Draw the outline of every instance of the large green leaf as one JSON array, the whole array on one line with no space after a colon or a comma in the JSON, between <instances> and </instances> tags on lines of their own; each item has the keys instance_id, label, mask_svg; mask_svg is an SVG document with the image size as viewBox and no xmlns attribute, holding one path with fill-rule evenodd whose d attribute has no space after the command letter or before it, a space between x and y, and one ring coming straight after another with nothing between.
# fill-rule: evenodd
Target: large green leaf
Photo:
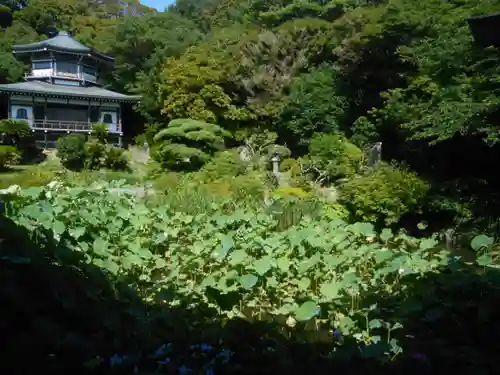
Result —
<instances>
[{"instance_id":1,"label":"large green leaf","mask_svg":"<svg viewBox=\"0 0 500 375\"><path fill-rule=\"evenodd\" d=\"M326 283L325 283L320 286L320 290L321 294L330 299L335 299L339 297L340 289L340 285L334 282L328 282Z\"/></svg>"},{"instance_id":2,"label":"large green leaf","mask_svg":"<svg viewBox=\"0 0 500 375\"><path fill-rule=\"evenodd\" d=\"M93 245L93 251L96 255L103 256L103 257L109 255L108 249L109 243L103 239L99 237L94 240Z\"/></svg>"},{"instance_id":3,"label":"large green leaf","mask_svg":"<svg viewBox=\"0 0 500 375\"><path fill-rule=\"evenodd\" d=\"M273 260L274 259L269 256L265 256L265 257L258 259L254 261L253 266L255 270L258 274L262 276L271 268Z\"/></svg>"},{"instance_id":4,"label":"large green leaf","mask_svg":"<svg viewBox=\"0 0 500 375\"><path fill-rule=\"evenodd\" d=\"M71 236L77 240L84 235L85 231L85 228L83 227L77 227L73 228L70 228L69 231L70 236Z\"/></svg>"},{"instance_id":5,"label":"large green leaf","mask_svg":"<svg viewBox=\"0 0 500 375\"><path fill-rule=\"evenodd\" d=\"M488 247L494 243L494 239L491 237L482 234L477 236L472 239L471 244L472 250L473 248L476 252L477 251L483 248Z\"/></svg>"},{"instance_id":6,"label":"large green leaf","mask_svg":"<svg viewBox=\"0 0 500 375\"><path fill-rule=\"evenodd\" d=\"M245 250L241 249L240 249L233 251L230 255L230 259L229 263L232 265L237 265L243 263L244 260L248 258L248 256Z\"/></svg>"},{"instance_id":7,"label":"large green leaf","mask_svg":"<svg viewBox=\"0 0 500 375\"><path fill-rule=\"evenodd\" d=\"M311 319L314 317L319 314L320 310L319 306L314 302L312 301L307 301L303 303L295 310L295 318L299 321L306 321Z\"/></svg>"},{"instance_id":8,"label":"large green leaf","mask_svg":"<svg viewBox=\"0 0 500 375\"><path fill-rule=\"evenodd\" d=\"M258 279L258 277L252 274L244 274L246 275L242 275L239 279L239 281L242 287L246 289L250 289L257 283Z\"/></svg>"},{"instance_id":9,"label":"large green leaf","mask_svg":"<svg viewBox=\"0 0 500 375\"><path fill-rule=\"evenodd\" d=\"M61 221L59 220L55 220L53 224L53 231L55 235L60 236L65 232L66 228L65 224Z\"/></svg>"}]
</instances>

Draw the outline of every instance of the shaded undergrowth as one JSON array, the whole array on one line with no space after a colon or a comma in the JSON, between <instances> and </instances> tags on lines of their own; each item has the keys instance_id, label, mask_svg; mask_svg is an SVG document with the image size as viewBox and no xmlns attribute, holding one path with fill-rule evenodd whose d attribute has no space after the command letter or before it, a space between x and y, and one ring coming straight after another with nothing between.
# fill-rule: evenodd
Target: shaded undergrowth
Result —
<instances>
[{"instance_id":1,"label":"shaded undergrowth","mask_svg":"<svg viewBox=\"0 0 500 375\"><path fill-rule=\"evenodd\" d=\"M331 337L313 342L304 342L295 335L283 336L272 325L240 319L222 320L212 308L200 306L193 308L184 303L174 306L158 302L145 303L125 282L111 281L101 269L83 262L81 255L59 246L46 235L41 241L5 217L0 217L0 303L2 307L0 326L2 341L0 370L12 373L114 373L133 374L135 367L140 368L140 374L178 373L189 368L192 374L274 374L278 371L298 373L312 372L329 374L340 371L355 373L441 373L445 372L484 374L498 373L496 359L500 326L497 318L500 312L500 276L495 269L478 269L454 263L441 273L407 283L411 297L403 301L387 299L378 303L389 319L404 320L405 340L401 343L405 352L390 363L381 364L349 349L340 350L335 358L327 357L335 345ZM217 353L226 350L232 353L229 359L213 361L204 351L211 346ZM206 346L194 348L198 343Z\"/></svg>"}]
</instances>

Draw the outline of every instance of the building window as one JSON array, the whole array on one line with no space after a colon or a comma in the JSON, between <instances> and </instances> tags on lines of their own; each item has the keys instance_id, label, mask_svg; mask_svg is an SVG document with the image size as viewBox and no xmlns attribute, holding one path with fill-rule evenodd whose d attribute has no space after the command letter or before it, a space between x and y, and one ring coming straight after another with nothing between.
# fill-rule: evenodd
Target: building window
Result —
<instances>
[{"instance_id":1,"label":"building window","mask_svg":"<svg viewBox=\"0 0 500 375\"><path fill-rule=\"evenodd\" d=\"M56 64L57 74L60 75L77 75L78 73L78 65L77 63L67 62L59 62L59 60Z\"/></svg>"},{"instance_id":2,"label":"building window","mask_svg":"<svg viewBox=\"0 0 500 375\"><path fill-rule=\"evenodd\" d=\"M103 123L107 124L111 124L113 123L112 116L111 114L107 113L105 113L103 117Z\"/></svg>"},{"instance_id":3,"label":"building window","mask_svg":"<svg viewBox=\"0 0 500 375\"><path fill-rule=\"evenodd\" d=\"M97 76L96 69L93 67L88 66L86 65L82 65L82 70L84 74L87 74L93 76Z\"/></svg>"},{"instance_id":4,"label":"building window","mask_svg":"<svg viewBox=\"0 0 500 375\"><path fill-rule=\"evenodd\" d=\"M28 114L26 109L24 108L18 108L16 114L16 119L27 120L28 118Z\"/></svg>"},{"instance_id":5,"label":"building window","mask_svg":"<svg viewBox=\"0 0 500 375\"><path fill-rule=\"evenodd\" d=\"M38 62L33 62L33 69L36 70L52 69L52 65L51 61L40 61Z\"/></svg>"}]
</instances>

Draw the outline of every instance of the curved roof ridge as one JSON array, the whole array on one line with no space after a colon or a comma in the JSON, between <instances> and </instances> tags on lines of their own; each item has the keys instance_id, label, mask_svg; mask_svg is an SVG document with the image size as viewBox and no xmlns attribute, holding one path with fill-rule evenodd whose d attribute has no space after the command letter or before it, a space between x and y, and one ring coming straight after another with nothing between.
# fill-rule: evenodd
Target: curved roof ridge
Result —
<instances>
[{"instance_id":1,"label":"curved roof ridge","mask_svg":"<svg viewBox=\"0 0 500 375\"><path fill-rule=\"evenodd\" d=\"M19 45L13 45L12 49L14 53L35 52L35 51L50 50L62 52L68 52L80 54L93 54L106 60L113 61L113 58L86 46L71 36L69 32L64 31L60 31L57 36L37 42Z\"/></svg>"}]
</instances>

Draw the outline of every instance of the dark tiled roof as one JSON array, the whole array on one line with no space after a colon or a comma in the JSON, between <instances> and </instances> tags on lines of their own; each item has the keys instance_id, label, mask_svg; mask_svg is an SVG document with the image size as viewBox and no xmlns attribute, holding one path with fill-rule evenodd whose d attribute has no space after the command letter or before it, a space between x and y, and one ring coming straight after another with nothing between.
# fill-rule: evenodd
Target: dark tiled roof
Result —
<instances>
[{"instance_id":1,"label":"dark tiled roof","mask_svg":"<svg viewBox=\"0 0 500 375\"><path fill-rule=\"evenodd\" d=\"M19 53L34 52L48 50L59 52L66 52L78 54L92 54L110 62L115 60L111 57L89 48L70 36L69 32L60 32L57 36L37 42L21 45L14 45L12 49L14 53Z\"/></svg>"},{"instance_id":2,"label":"dark tiled roof","mask_svg":"<svg viewBox=\"0 0 500 375\"><path fill-rule=\"evenodd\" d=\"M0 92L7 92L17 94L31 94L40 96L57 97L61 97L80 98L124 102L137 102L140 98L140 96L135 96L127 95L94 86L87 87L59 85L37 81L30 81L28 82L23 82L0 85Z\"/></svg>"},{"instance_id":3,"label":"dark tiled roof","mask_svg":"<svg viewBox=\"0 0 500 375\"><path fill-rule=\"evenodd\" d=\"M495 13L491 14L483 15L478 15L467 18L467 21L473 37L476 44L482 47L486 47L493 46L500 47L500 13Z\"/></svg>"}]
</instances>

